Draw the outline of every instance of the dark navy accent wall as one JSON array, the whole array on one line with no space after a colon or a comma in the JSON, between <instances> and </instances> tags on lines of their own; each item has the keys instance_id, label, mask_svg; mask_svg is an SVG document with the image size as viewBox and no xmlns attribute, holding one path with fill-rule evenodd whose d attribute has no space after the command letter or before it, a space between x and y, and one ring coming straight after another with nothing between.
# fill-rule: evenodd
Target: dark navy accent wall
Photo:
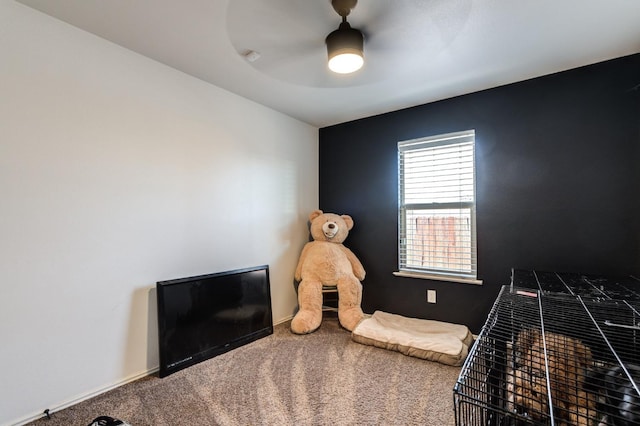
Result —
<instances>
[{"instance_id":1,"label":"dark navy accent wall","mask_svg":"<svg viewBox=\"0 0 640 426\"><path fill-rule=\"evenodd\" d=\"M613 274L640 274L640 54L394 112L320 129L320 208L325 211L351 215L356 223L345 244L355 252L366 268L362 306L366 313L380 310L418 318L428 318L466 324L478 333L501 285L509 284L511 267L531 269ZM476 149L478 270L483 286L397 277L392 274L397 268L397 141L469 129L476 130ZM437 290L437 304L426 304L426 289Z\"/></svg>"}]
</instances>

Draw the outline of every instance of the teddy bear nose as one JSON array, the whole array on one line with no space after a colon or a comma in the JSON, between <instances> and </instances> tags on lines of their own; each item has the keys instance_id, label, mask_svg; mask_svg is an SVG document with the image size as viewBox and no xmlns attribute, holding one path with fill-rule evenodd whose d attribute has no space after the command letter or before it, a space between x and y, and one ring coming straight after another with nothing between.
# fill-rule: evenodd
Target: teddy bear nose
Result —
<instances>
[{"instance_id":1,"label":"teddy bear nose","mask_svg":"<svg viewBox=\"0 0 640 426\"><path fill-rule=\"evenodd\" d=\"M331 229L335 228L336 225L332 223L329 223L328 225L329 229Z\"/></svg>"}]
</instances>

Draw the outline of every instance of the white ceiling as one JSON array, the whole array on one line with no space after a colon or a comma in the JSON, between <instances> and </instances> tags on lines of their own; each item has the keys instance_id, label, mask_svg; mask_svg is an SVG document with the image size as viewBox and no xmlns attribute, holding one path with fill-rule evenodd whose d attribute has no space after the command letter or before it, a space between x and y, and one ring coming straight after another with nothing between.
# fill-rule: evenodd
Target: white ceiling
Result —
<instances>
[{"instance_id":1,"label":"white ceiling","mask_svg":"<svg viewBox=\"0 0 640 426\"><path fill-rule=\"evenodd\" d=\"M328 0L19 0L24 4L174 68L315 126L322 127L476 91L622 56L640 52L640 0L361 0L348 18L351 25L365 33L365 67L355 74L347 76L333 75L326 67L325 36L339 26L340 20ZM258 60L250 62L243 56L251 50L261 53Z\"/></svg>"}]
</instances>

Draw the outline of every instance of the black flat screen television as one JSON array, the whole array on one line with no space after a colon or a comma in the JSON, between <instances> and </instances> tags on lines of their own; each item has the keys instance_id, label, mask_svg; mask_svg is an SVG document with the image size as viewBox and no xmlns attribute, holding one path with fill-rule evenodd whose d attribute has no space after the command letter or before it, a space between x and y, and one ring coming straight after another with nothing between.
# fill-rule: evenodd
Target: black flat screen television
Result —
<instances>
[{"instance_id":1,"label":"black flat screen television","mask_svg":"<svg viewBox=\"0 0 640 426\"><path fill-rule=\"evenodd\" d=\"M273 326L270 291L269 270L267 265L165 281L156 282L159 341L159 376L163 377L261 338L273 333Z\"/></svg>"}]
</instances>

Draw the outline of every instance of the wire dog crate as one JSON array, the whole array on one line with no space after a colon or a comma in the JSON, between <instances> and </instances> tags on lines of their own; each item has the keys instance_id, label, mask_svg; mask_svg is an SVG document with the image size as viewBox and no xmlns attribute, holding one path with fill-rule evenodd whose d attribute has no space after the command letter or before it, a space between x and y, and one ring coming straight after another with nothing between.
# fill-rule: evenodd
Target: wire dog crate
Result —
<instances>
[{"instance_id":1,"label":"wire dog crate","mask_svg":"<svg viewBox=\"0 0 640 426\"><path fill-rule=\"evenodd\" d=\"M454 388L454 403L456 426L493 425L508 426L531 425L621 426L640 425L640 280L634 277L613 278L546 272L513 270L511 286L503 286L474 345L469 354Z\"/></svg>"}]
</instances>

